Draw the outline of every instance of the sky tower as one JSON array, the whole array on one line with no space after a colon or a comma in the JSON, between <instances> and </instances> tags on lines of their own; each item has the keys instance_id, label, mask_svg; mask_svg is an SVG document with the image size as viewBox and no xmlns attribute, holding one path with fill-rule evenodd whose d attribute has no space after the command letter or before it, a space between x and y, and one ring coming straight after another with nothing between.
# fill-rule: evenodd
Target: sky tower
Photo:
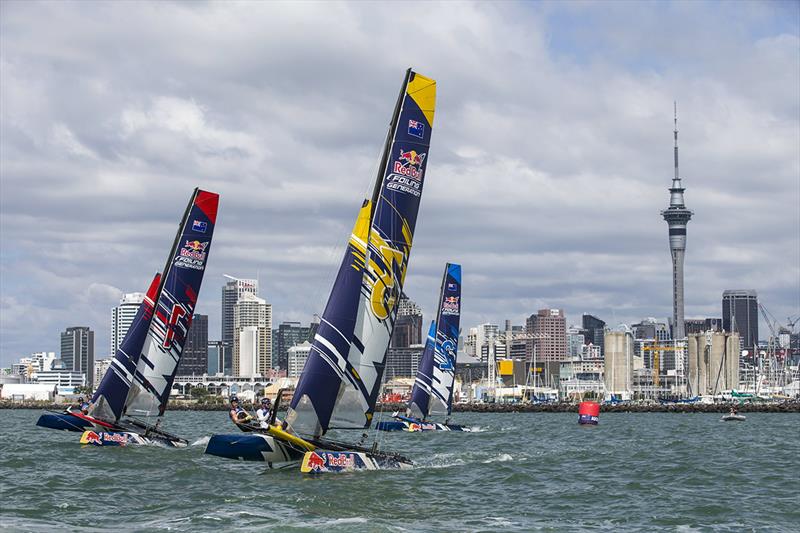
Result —
<instances>
[{"instance_id":1,"label":"sky tower","mask_svg":"<svg viewBox=\"0 0 800 533\"><path fill-rule=\"evenodd\" d=\"M673 275L673 338L679 340L685 338L684 307L684 279L683 270L686 241L686 227L693 214L691 210L687 209L684 203L684 192L679 175L678 164L678 150L677 107L674 102L674 176L670 190L670 202L668 208L660 212L669 227L669 242L672 259Z\"/></svg>"}]
</instances>

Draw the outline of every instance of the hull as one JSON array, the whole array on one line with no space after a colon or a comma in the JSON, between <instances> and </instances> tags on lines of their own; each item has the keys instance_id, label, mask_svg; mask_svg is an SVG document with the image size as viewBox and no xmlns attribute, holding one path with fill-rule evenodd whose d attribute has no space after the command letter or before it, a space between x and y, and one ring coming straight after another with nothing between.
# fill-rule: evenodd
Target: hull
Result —
<instances>
[{"instance_id":1,"label":"hull","mask_svg":"<svg viewBox=\"0 0 800 533\"><path fill-rule=\"evenodd\" d=\"M228 434L212 435L207 445L204 453L230 459L264 462L277 465L295 463L299 462L303 457L304 452L289 444L271 436L253 432L248 434Z\"/></svg>"},{"instance_id":2,"label":"hull","mask_svg":"<svg viewBox=\"0 0 800 533\"><path fill-rule=\"evenodd\" d=\"M91 430L83 432L79 443L86 445L120 447L135 445L156 445L168 447L182 448L187 446L187 442L183 440L177 440L154 436L148 436L146 437L134 432L121 431L117 432L97 432Z\"/></svg>"},{"instance_id":3,"label":"hull","mask_svg":"<svg viewBox=\"0 0 800 533\"><path fill-rule=\"evenodd\" d=\"M410 461L398 455L351 451L337 451L318 450L306 452L301 465L301 472L315 474L345 472L359 470L407 469L414 467Z\"/></svg>"},{"instance_id":4,"label":"hull","mask_svg":"<svg viewBox=\"0 0 800 533\"><path fill-rule=\"evenodd\" d=\"M69 413L62 413L48 412L41 415L37 421L36 425L44 428L67 431L77 432L81 432L94 427L92 423L85 419L73 415Z\"/></svg>"},{"instance_id":5,"label":"hull","mask_svg":"<svg viewBox=\"0 0 800 533\"><path fill-rule=\"evenodd\" d=\"M401 417L397 417L394 421L379 422L375 428L381 431L403 431L412 432L435 431L452 431L469 432L472 430L469 427L452 424L445 424L421 421L416 419Z\"/></svg>"},{"instance_id":6,"label":"hull","mask_svg":"<svg viewBox=\"0 0 800 533\"><path fill-rule=\"evenodd\" d=\"M742 415L724 415L721 420L724 421L745 421L746 417Z\"/></svg>"}]
</instances>

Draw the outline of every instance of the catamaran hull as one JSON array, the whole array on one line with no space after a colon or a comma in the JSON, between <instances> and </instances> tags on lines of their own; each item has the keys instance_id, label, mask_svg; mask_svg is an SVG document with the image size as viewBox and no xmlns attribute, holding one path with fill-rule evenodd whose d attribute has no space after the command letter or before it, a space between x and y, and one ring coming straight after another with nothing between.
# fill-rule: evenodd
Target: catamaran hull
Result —
<instances>
[{"instance_id":1,"label":"catamaran hull","mask_svg":"<svg viewBox=\"0 0 800 533\"><path fill-rule=\"evenodd\" d=\"M298 463L303 457L304 452L298 450L284 442L276 439L271 436L258 433L251 433L247 434L228 434L212 435L206 446L205 453L225 458L249 461L255 461L278 465L286 463Z\"/></svg>"},{"instance_id":2,"label":"catamaran hull","mask_svg":"<svg viewBox=\"0 0 800 533\"><path fill-rule=\"evenodd\" d=\"M376 425L376 429L383 431L403 431L412 432L435 431L451 431L472 432L470 427L458 425L406 420L393 420L391 421L380 422Z\"/></svg>"},{"instance_id":3,"label":"catamaran hull","mask_svg":"<svg viewBox=\"0 0 800 533\"><path fill-rule=\"evenodd\" d=\"M408 469L413 467L413 463L402 457L389 454L372 454L367 452L315 450L306 453L301 464L301 472L314 474L344 472L360 470Z\"/></svg>"},{"instance_id":4,"label":"catamaran hull","mask_svg":"<svg viewBox=\"0 0 800 533\"><path fill-rule=\"evenodd\" d=\"M186 447L188 443L184 440L180 439L176 440L153 436L145 436L132 432L97 432L89 430L84 432L81 437L80 443L86 445L103 446L107 447L109 446L116 447L134 445L156 445L168 447L181 448Z\"/></svg>"},{"instance_id":5,"label":"catamaran hull","mask_svg":"<svg viewBox=\"0 0 800 533\"><path fill-rule=\"evenodd\" d=\"M68 413L48 413L41 414L36 424L38 426L50 429L77 432L82 432L93 427L93 424L86 420L80 418Z\"/></svg>"},{"instance_id":6,"label":"catamaran hull","mask_svg":"<svg viewBox=\"0 0 800 533\"><path fill-rule=\"evenodd\" d=\"M724 421L745 421L746 417L743 415L724 415L721 420Z\"/></svg>"}]
</instances>

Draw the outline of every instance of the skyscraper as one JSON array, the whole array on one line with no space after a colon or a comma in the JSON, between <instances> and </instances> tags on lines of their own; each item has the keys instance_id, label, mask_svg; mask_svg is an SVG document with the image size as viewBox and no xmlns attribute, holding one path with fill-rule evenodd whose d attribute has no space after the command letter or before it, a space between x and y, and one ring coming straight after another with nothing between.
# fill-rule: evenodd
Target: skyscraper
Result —
<instances>
[{"instance_id":1,"label":"skyscraper","mask_svg":"<svg viewBox=\"0 0 800 533\"><path fill-rule=\"evenodd\" d=\"M110 350L109 354L112 358L121 344L146 294L138 292L123 294L120 303L117 307L112 308L111 315L111 327Z\"/></svg>"},{"instance_id":2,"label":"skyscraper","mask_svg":"<svg viewBox=\"0 0 800 533\"><path fill-rule=\"evenodd\" d=\"M206 374L208 370L208 315L195 314L189 328L180 363L177 371L177 375L199 375Z\"/></svg>"},{"instance_id":3,"label":"skyscraper","mask_svg":"<svg viewBox=\"0 0 800 533\"><path fill-rule=\"evenodd\" d=\"M208 368L207 373L210 375L214 375L218 373L224 373L229 376L230 367L226 373L225 358L225 353L222 341L209 341L208 346Z\"/></svg>"},{"instance_id":4,"label":"skyscraper","mask_svg":"<svg viewBox=\"0 0 800 533\"><path fill-rule=\"evenodd\" d=\"M670 249L672 258L673 282L673 339L680 340L685 338L684 315L684 280L683 269L686 244L686 227L693 214L691 210L687 209L684 203L684 192L679 175L678 158L678 144L677 113L675 105L674 125L674 176L670 192L670 203L668 208L661 211L661 215L668 224Z\"/></svg>"},{"instance_id":5,"label":"skyscraper","mask_svg":"<svg viewBox=\"0 0 800 533\"><path fill-rule=\"evenodd\" d=\"M391 341L391 347L404 348L422 343L423 315L419 306L404 294L402 294L399 301L398 312Z\"/></svg>"},{"instance_id":6,"label":"skyscraper","mask_svg":"<svg viewBox=\"0 0 800 533\"><path fill-rule=\"evenodd\" d=\"M251 279L239 279L229 276L225 276L231 279L222 287L221 310L221 339L223 343L232 353L234 344L234 307L240 298L245 294L258 295L258 281Z\"/></svg>"},{"instance_id":7,"label":"skyscraper","mask_svg":"<svg viewBox=\"0 0 800 533\"><path fill-rule=\"evenodd\" d=\"M242 375L241 371L251 371L265 376L272 367L272 322L271 305L264 300L250 293L243 293L234 306L233 315L234 338L233 343L233 375ZM248 359L243 369L241 365L243 352L241 351L244 346L248 351L245 355ZM250 357L255 353L256 362L252 365ZM242 340L246 340L246 345L242 345Z\"/></svg>"},{"instance_id":8,"label":"skyscraper","mask_svg":"<svg viewBox=\"0 0 800 533\"><path fill-rule=\"evenodd\" d=\"M538 361L563 361L567 359L566 318L562 309L540 309L538 313L529 317L526 321L526 333L532 334L537 337L529 342L530 349L526 355L531 361L533 357L533 347L536 351L536 357Z\"/></svg>"},{"instance_id":9,"label":"skyscraper","mask_svg":"<svg viewBox=\"0 0 800 533\"><path fill-rule=\"evenodd\" d=\"M586 345L592 344L600 348L600 354L603 355L604 351L604 343L605 327L606 323L602 320L592 315L584 313L582 316L582 327L584 331L584 339Z\"/></svg>"},{"instance_id":10,"label":"skyscraper","mask_svg":"<svg viewBox=\"0 0 800 533\"><path fill-rule=\"evenodd\" d=\"M277 329L273 330L273 364L283 370L288 370L288 350L293 347L310 340L310 326L302 326L300 322L282 322Z\"/></svg>"},{"instance_id":11,"label":"skyscraper","mask_svg":"<svg viewBox=\"0 0 800 533\"><path fill-rule=\"evenodd\" d=\"M758 310L757 291L751 290L724 290L722 300L722 319L724 331L738 333L741 340L741 347L752 352L758 343Z\"/></svg>"},{"instance_id":12,"label":"skyscraper","mask_svg":"<svg viewBox=\"0 0 800 533\"><path fill-rule=\"evenodd\" d=\"M66 370L84 373L86 376L86 382L89 387L93 386L94 380L94 332L88 327L68 327L65 331L61 333L61 360Z\"/></svg>"}]
</instances>

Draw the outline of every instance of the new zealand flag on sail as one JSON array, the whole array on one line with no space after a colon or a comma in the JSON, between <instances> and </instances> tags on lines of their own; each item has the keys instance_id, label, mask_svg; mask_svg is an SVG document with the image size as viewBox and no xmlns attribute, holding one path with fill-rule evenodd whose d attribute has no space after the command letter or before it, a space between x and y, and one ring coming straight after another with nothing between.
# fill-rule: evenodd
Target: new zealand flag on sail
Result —
<instances>
[{"instance_id":1,"label":"new zealand flag on sail","mask_svg":"<svg viewBox=\"0 0 800 533\"><path fill-rule=\"evenodd\" d=\"M423 139L424 137L424 129L425 127L423 122L414 120L408 120L408 134L418 138Z\"/></svg>"}]
</instances>

